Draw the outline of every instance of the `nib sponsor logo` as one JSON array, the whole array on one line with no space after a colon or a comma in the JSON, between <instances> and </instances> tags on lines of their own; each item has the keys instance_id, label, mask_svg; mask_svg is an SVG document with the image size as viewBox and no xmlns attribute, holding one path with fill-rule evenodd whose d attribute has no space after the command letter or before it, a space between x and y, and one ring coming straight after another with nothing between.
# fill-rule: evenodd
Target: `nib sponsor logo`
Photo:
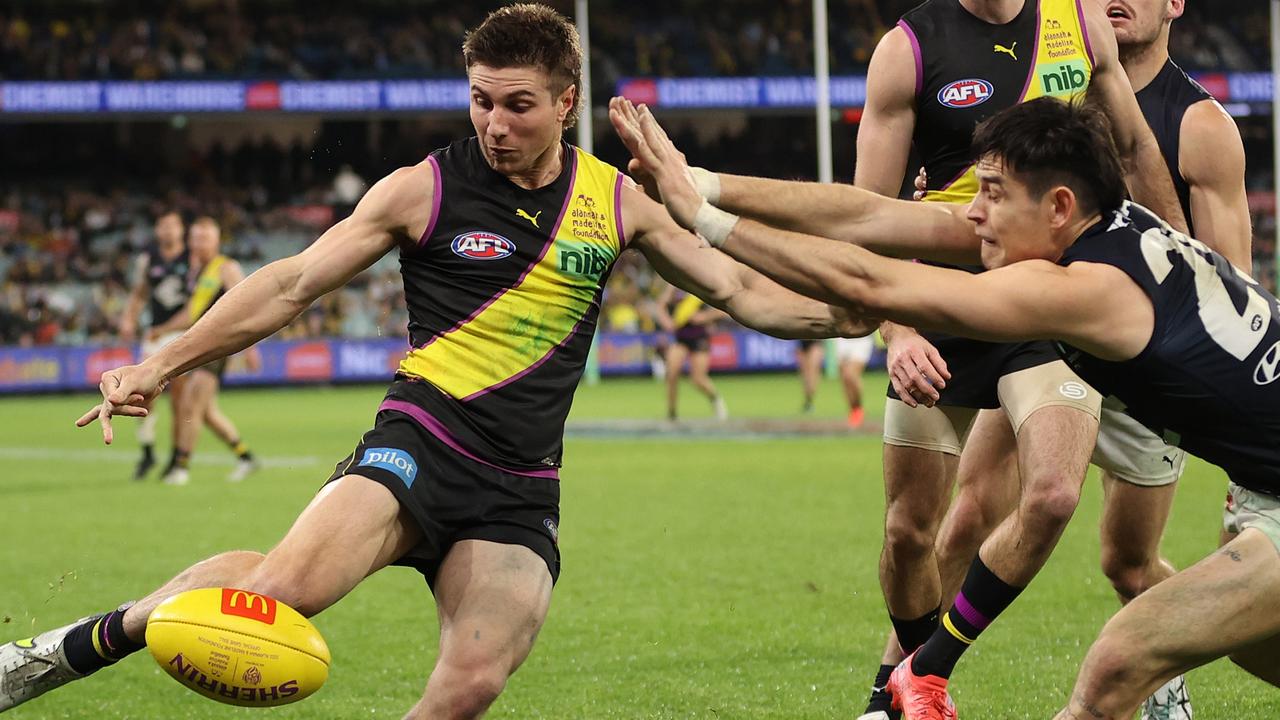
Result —
<instances>
[{"instance_id":1,"label":"nib sponsor logo","mask_svg":"<svg viewBox=\"0 0 1280 720\"><path fill-rule=\"evenodd\" d=\"M299 689L297 679L291 679L277 685L265 687L245 687L227 684L219 680L211 678L192 662L179 653L167 664L172 668L171 672L190 688L210 697L218 696L242 703L274 703L298 693Z\"/></svg>"},{"instance_id":2,"label":"nib sponsor logo","mask_svg":"<svg viewBox=\"0 0 1280 720\"><path fill-rule=\"evenodd\" d=\"M1060 96L1068 96L1085 88L1089 76L1084 62L1080 60L1073 60L1068 62L1037 65L1035 72L1040 78L1042 85L1042 90L1045 95Z\"/></svg>"}]
</instances>

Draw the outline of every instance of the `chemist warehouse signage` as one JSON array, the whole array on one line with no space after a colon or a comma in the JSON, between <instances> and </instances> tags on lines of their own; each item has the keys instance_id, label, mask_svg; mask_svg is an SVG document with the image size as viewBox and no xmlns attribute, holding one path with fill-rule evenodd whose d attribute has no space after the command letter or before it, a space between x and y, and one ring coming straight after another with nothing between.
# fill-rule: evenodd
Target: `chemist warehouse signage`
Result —
<instances>
[{"instance_id":1,"label":"chemist warehouse signage","mask_svg":"<svg viewBox=\"0 0 1280 720\"><path fill-rule=\"evenodd\" d=\"M31 82L0 82L0 115L134 114L279 112L288 113L403 112L457 111L468 108L469 90L465 79L424 79L420 80L315 81ZM816 91L813 77L741 77L737 78L628 78L619 82L614 92L653 106L678 109L812 108ZM1262 105L1271 101L1273 82L1270 73L1202 73L1194 76L1223 103ZM865 76L837 76L830 78L833 107L862 107L866 98Z\"/></svg>"}]
</instances>

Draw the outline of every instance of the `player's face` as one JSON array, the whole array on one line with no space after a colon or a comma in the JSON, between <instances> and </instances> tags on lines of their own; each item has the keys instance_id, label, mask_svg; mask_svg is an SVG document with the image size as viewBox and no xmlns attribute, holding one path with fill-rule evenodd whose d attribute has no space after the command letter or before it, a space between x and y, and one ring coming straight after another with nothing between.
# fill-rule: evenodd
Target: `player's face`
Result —
<instances>
[{"instance_id":1,"label":"player's face","mask_svg":"<svg viewBox=\"0 0 1280 720\"><path fill-rule=\"evenodd\" d=\"M209 224L201 223L192 226L189 235L189 248L192 255L201 262L207 262L217 255L220 241L218 228Z\"/></svg>"},{"instance_id":2,"label":"player's face","mask_svg":"<svg viewBox=\"0 0 1280 720\"><path fill-rule=\"evenodd\" d=\"M1055 259L1056 250L1046 215L1045 196L1034 197L1025 184L1006 172L1000 160L985 156L976 166L979 188L967 211L967 217L976 224L976 232L982 240L981 254L984 267L991 269L1028 259Z\"/></svg>"},{"instance_id":3,"label":"player's face","mask_svg":"<svg viewBox=\"0 0 1280 720\"><path fill-rule=\"evenodd\" d=\"M157 239L161 244L169 246L181 243L184 229L181 218L175 213L169 213L158 218L155 223L154 230Z\"/></svg>"},{"instance_id":4,"label":"player's face","mask_svg":"<svg viewBox=\"0 0 1280 720\"><path fill-rule=\"evenodd\" d=\"M1118 44L1122 46L1136 46L1149 45L1157 40L1166 20L1172 20L1181 15L1184 4L1183 0L1098 0L1102 4L1115 33Z\"/></svg>"},{"instance_id":5,"label":"player's face","mask_svg":"<svg viewBox=\"0 0 1280 720\"><path fill-rule=\"evenodd\" d=\"M493 68L483 65L473 65L469 74L471 86L470 116L487 162L497 171L506 174L520 173L529 169L559 142L567 112L572 108L574 90L571 86L558 96L553 96L547 74L536 67Z\"/></svg>"}]
</instances>

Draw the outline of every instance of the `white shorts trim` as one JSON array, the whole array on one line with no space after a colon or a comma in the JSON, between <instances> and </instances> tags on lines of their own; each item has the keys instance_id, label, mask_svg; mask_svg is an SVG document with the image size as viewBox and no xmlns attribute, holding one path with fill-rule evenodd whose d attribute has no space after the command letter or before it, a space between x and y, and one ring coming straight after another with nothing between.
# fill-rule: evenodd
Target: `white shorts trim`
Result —
<instances>
[{"instance_id":1,"label":"white shorts trim","mask_svg":"<svg viewBox=\"0 0 1280 720\"><path fill-rule=\"evenodd\" d=\"M143 341L141 348L141 358L145 359L155 354L162 348L180 336L183 331L174 331L165 334L154 340Z\"/></svg>"},{"instance_id":2,"label":"white shorts trim","mask_svg":"<svg viewBox=\"0 0 1280 720\"><path fill-rule=\"evenodd\" d=\"M859 338L839 338L835 340L837 358L839 362L853 361L866 365L869 361L874 349L874 335L870 335Z\"/></svg>"}]
</instances>

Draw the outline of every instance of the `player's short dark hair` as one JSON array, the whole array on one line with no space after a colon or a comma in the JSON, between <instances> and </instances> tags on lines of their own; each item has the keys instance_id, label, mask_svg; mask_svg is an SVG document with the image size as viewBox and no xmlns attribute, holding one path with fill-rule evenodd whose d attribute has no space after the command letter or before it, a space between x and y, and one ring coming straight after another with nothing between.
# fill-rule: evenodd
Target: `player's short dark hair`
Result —
<instances>
[{"instance_id":1,"label":"player's short dark hair","mask_svg":"<svg viewBox=\"0 0 1280 720\"><path fill-rule=\"evenodd\" d=\"M551 80L553 96L557 96L570 85L575 86L575 104L565 121L565 127L571 127L576 121L582 106L582 73L583 53L576 28L567 18L548 6L530 3L521 3L503 7L490 13L480 25L466 34L462 48L465 65L468 71L477 63L495 68L536 67L547 73Z\"/></svg>"},{"instance_id":2,"label":"player's short dark hair","mask_svg":"<svg viewBox=\"0 0 1280 720\"><path fill-rule=\"evenodd\" d=\"M1025 184L1034 195L1040 196L1054 186L1065 185L1074 192L1084 213L1116 209L1128 197L1125 176L1111 133L1110 121L1100 110L1082 101L1067 102L1051 97L1043 97L1010 107L980 124L975 131L972 143L973 157L991 156L1000 160L1007 172Z\"/></svg>"},{"instance_id":3,"label":"player's short dark hair","mask_svg":"<svg viewBox=\"0 0 1280 720\"><path fill-rule=\"evenodd\" d=\"M186 225L186 219L182 212L175 208L163 209L155 215L154 222L158 223L161 220L169 216L175 216L181 224Z\"/></svg>"}]
</instances>

